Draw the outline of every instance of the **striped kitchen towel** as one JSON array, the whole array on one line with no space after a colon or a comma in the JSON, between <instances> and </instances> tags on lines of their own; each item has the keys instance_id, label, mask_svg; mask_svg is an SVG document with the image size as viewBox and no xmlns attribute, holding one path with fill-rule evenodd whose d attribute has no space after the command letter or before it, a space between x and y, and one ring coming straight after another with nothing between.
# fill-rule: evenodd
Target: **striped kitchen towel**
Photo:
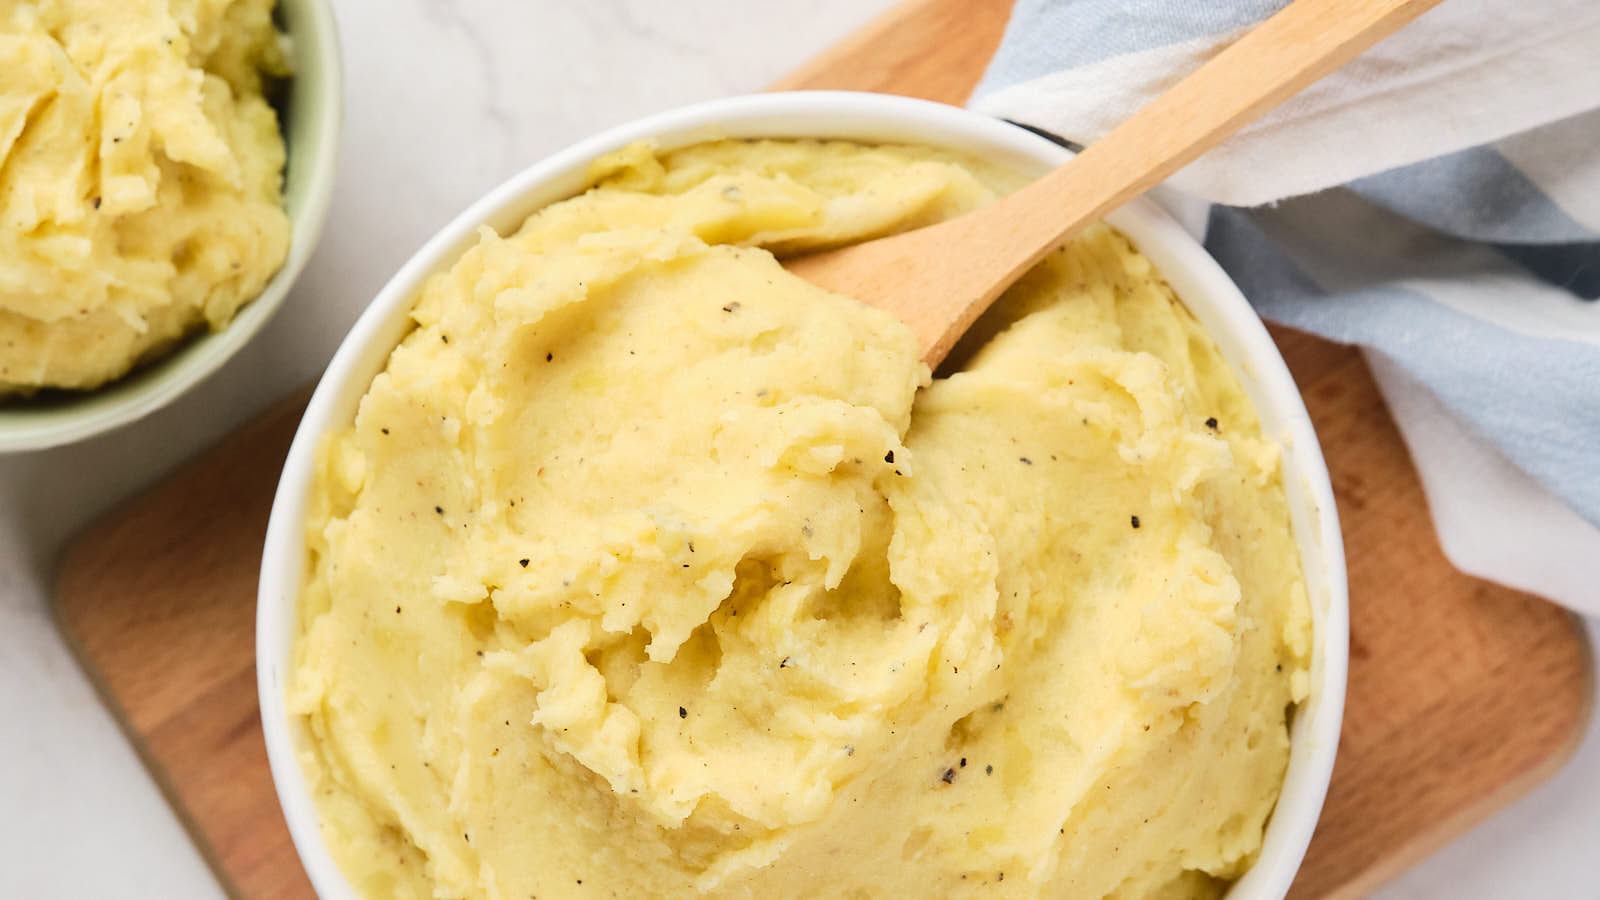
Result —
<instances>
[{"instance_id":1,"label":"striped kitchen towel","mask_svg":"<svg viewBox=\"0 0 1600 900\"><path fill-rule=\"evenodd\" d=\"M1584 0L1448 0L1171 178L1160 197L1204 242L1264 317L1364 348L1419 468L1442 544L1456 566L1600 615L1600 2ZM999 51L974 96L973 107L1086 145L1096 139L1239 35L1286 4L1286 0L1019 0Z\"/></svg>"}]
</instances>

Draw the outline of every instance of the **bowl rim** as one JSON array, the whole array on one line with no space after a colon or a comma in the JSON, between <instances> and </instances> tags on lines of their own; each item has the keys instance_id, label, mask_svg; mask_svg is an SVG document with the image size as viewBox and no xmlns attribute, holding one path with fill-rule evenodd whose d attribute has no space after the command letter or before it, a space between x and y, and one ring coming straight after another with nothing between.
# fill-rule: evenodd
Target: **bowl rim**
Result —
<instances>
[{"instance_id":1,"label":"bowl rim","mask_svg":"<svg viewBox=\"0 0 1600 900\"><path fill-rule=\"evenodd\" d=\"M692 104L613 127L555 153L503 182L459 214L420 248L378 293L344 338L314 392L291 445L273 504L262 559L257 615L258 692L271 773L291 837L320 898L356 897L322 840L317 813L300 768L296 746L301 726L287 717L286 690L304 565L307 504L318 441L330 427L352 419L361 396L409 327L408 313L425 278L455 262L485 225L506 233L534 210L582 190L589 161L644 138L668 149L719 138L834 138L883 143L920 143L966 150L1002 164L1037 173L1067 160L1070 151L1026 129L998 119L932 101L850 91L802 91L741 96ZM1344 706L1348 645L1348 598L1343 548L1329 475L1301 395L1262 321L1221 267L1182 226L1148 199L1139 198L1106 218L1150 258L1219 346L1257 408L1264 431L1282 450L1283 480L1313 608L1314 626L1310 698L1297 707L1291 729L1291 753L1284 784L1255 864L1229 888L1230 900L1283 898L1293 880L1320 814L1337 748Z\"/></svg>"},{"instance_id":2,"label":"bowl rim","mask_svg":"<svg viewBox=\"0 0 1600 900\"><path fill-rule=\"evenodd\" d=\"M286 166L283 193L287 202L292 182L304 180L295 209L287 210L291 231L290 246L282 266L221 330L187 336L172 350L99 387L62 396L45 406L0 407L0 454L41 450L80 441L148 416L167 405L217 371L260 332L280 308L316 246L327 218L338 159L343 108L342 61L336 25L328 0L277 0L276 9L282 12L296 73L290 76L294 101L300 104L300 84L310 87L309 135L300 142L286 134ZM280 113L280 132L289 127L289 118ZM317 72L315 79L300 79L299 72ZM302 167L305 176L290 171Z\"/></svg>"}]
</instances>

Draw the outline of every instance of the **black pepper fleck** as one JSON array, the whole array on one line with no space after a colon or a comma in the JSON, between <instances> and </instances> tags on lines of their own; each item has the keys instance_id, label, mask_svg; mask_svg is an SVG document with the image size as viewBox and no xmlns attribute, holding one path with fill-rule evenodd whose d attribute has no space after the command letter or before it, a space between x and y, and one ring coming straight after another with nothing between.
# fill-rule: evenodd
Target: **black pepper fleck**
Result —
<instances>
[{"instance_id":1,"label":"black pepper fleck","mask_svg":"<svg viewBox=\"0 0 1600 900\"><path fill-rule=\"evenodd\" d=\"M885 453L884 460L886 463L893 464L895 457L894 452L891 450Z\"/></svg>"},{"instance_id":2,"label":"black pepper fleck","mask_svg":"<svg viewBox=\"0 0 1600 900\"><path fill-rule=\"evenodd\" d=\"M955 770L951 768L947 768L943 773L940 780L946 784L950 784L954 781L956 774Z\"/></svg>"},{"instance_id":3,"label":"black pepper fleck","mask_svg":"<svg viewBox=\"0 0 1600 900\"><path fill-rule=\"evenodd\" d=\"M959 760L959 768L965 768L968 763L967 759L964 757Z\"/></svg>"},{"instance_id":4,"label":"black pepper fleck","mask_svg":"<svg viewBox=\"0 0 1600 900\"><path fill-rule=\"evenodd\" d=\"M733 313L740 309L741 305L739 302L735 301L721 307L724 312Z\"/></svg>"},{"instance_id":5,"label":"black pepper fleck","mask_svg":"<svg viewBox=\"0 0 1600 900\"><path fill-rule=\"evenodd\" d=\"M1140 521L1139 516L1135 515L1130 516L1131 527L1135 529L1139 529L1141 524Z\"/></svg>"},{"instance_id":6,"label":"black pepper fleck","mask_svg":"<svg viewBox=\"0 0 1600 900\"><path fill-rule=\"evenodd\" d=\"M380 429L382 434L386 435L390 434L390 430L386 427Z\"/></svg>"},{"instance_id":7,"label":"black pepper fleck","mask_svg":"<svg viewBox=\"0 0 1600 900\"><path fill-rule=\"evenodd\" d=\"M790 661L790 657L786 656L780 661L779 668L788 668Z\"/></svg>"},{"instance_id":8,"label":"black pepper fleck","mask_svg":"<svg viewBox=\"0 0 1600 900\"><path fill-rule=\"evenodd\" d=\"M1215 431L1219 426L1218 420L1214 417L1208 417L1205 421L1205 426Z\"/></svg>"},{"instance_id":9,"label":"black pepper fleck","mask_svg":"<svg viewBox=\"0 0 1600 900\"><path fill-rule=\"evenodd\" d=\"M450 342L447 334L441 334L441 339L442 343L447 344Z\"/></svg>"},{"instance_id":10,"label":"black pepper fleck","mask_svg":"<svg viewBox=\"0 0 1600 900\"><path fill-rule=\"evenodd\" d=\"M103 199L99 197L95 197L92 202L93 202L93 207L96 209L100 208Z\"/></svg>"},{"instance_id":11,"label":"black pepper fleck","mask_svg":"<svg viewBox=\"0 0 1600 900\"><path fill-rule=\"evenodd\" d=\"M1026 457L1019 457L1020 462L1026 465L1032 465L1033 463L1031 459Z\"/></svg>"},{"instance_id":12,"label":"black pepper fleck","mask_svg":"<svg viewBox=\"0 0 1600 900\"><path fill-rule=\"evenodd\" d=\"M401 614L402 612L402 607L398 605L395 608L395 613L397 614Z\"/></svg>"},{"instance_id":13,"label":"black pepper fleck","mask_svg":"<svg viewBox=\"0 0 1600 900\"><path fill-rule=\"evenodd\" d=\"M523 568L527 568L530 563L530 558L523 558L518 561L519 566Z\"/></svg>"},{"instance_id":14,"label":"black pepper fleck","mask_svg":"<svg viewBox=\"0 0 1600 900\"><path fill-rule=\"evenodd\" d=\"M993 765L986 765L985 770L985 775L992 775L993 771Z\"/></svg>"},{"instance_id":15,"label":"black pepper fleck","mask_svg":"<svg viewBox=\"0 0 1600 900\"><path fill-rule=\"evenodd\" d=\"M549 362L553 360L553 353L547 352L546 361Z\"/></svg>"},{"instance_id":16,"label":"black pepper fleck","mask_svg":"<svg viewBox=\"0 0 1600 900\"><path fill-rule=\"evenodd\" d=\"M680 719L686 719L687 715L687 710L681 706L678 708L678 712Z\"/></svg>"},{"instance_id":17,"label":"black pepper fleck","mask_svg":"<svg viewBox=\"0 0 1600 900\"><path fill-rule=\"evenodd\" d=\"M444 512L441 506L436 506L434 507L436 514L443 515Z\"/></svg>"}]
</instances>

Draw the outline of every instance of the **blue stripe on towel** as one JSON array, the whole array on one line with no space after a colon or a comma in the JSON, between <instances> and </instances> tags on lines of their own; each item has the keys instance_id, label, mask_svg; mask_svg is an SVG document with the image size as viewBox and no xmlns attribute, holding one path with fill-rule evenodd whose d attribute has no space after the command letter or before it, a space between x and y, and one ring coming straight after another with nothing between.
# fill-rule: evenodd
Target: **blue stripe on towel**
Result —
<instances>
[{"instance_id":1,"label":"blue stripe on towel","mask_svg":"<svg viewBox=\"0 0 1600 900\"><path fill-rule=\"evenodd\" d=\"M1566 290L1582 299L1591 301L1600 299L1600 242L1547 245L1501 244L1495 246L1500 253L1526 269L1534 276L1556 287Z\"/></svg>"},{"instance_id":2,"label":"blue stripe on towel","mask_svg":"<svg viewBox=\"0 0 1600 900\"><path fill-rule=\"evenodd\" d=\"M1431 389L1452 411L1592 523L1600 525L1600 404L1600 347L1583 342L1526 336L1459 312L1409 288L1379 281L1331 297L1299 268L1247 210L1214 208L1205 243L1264 317L1341 342L1362 344L1392 357Z\"/></svg>"},{"instance_id":3,"label":"blue stripe on towel","mask_svg":"<svg viewBox=\"0 0 1600 900\"><path fill-rule=\"evenodd\" d=\"M1490 147L1476 147L1355 180L1348 187L1374 203L1443 232L1469 240L1519 244L1548 244L1600 240L1600 235L1572 219L1527 176Z\"/></svg>"},{"instance_id":4,"label":"blue stripe on towel","mask_svg":"<svg viewBox=\"0 0 1600 900\"><path fill-rule=\"evenodd\" d=\"M1207 0L1017 0L1001 46L973 96L983 94L1060 71L1130 53L1241 29L1260 21L1285 6L1288 0L1233 0L1225 3Z\"/></svg>"}]
</instances>

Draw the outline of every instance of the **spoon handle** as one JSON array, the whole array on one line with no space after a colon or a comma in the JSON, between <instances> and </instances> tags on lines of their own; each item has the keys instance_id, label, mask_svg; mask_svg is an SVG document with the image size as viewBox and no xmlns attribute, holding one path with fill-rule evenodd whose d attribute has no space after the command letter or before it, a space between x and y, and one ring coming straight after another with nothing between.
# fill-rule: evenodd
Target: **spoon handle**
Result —
<instances>
[{"instance_id":1,"label":"spoon handle","mask_svg":"<svg viewBox=\"0 0 1600 900\"><path fill-rule=\"evenodd\" d=\"M1078 230L1166 178L1254 118L1335 69L1432 6L1440 0L1295 0L1067 163L1028 186L983 209L921 229L787 261L788 270L815 283L890 311L911 329L928 364L936 367L966 330L1007 286Z\"/></svg>"},{"instance_id":2,"label":"spoon handle","mask_svg":"<svg viewBox=\"0 0 1600 900\"><path fill-rule=\"evenodd\" d=\"M1252 120L1338 68L1441 0L1297 0L1226 48L1069 162L979 214L1000 226L987 233L1009 247L1017 258L1006 284L1080 229L1164 180Z\"/></svg>"}]
</instances>

